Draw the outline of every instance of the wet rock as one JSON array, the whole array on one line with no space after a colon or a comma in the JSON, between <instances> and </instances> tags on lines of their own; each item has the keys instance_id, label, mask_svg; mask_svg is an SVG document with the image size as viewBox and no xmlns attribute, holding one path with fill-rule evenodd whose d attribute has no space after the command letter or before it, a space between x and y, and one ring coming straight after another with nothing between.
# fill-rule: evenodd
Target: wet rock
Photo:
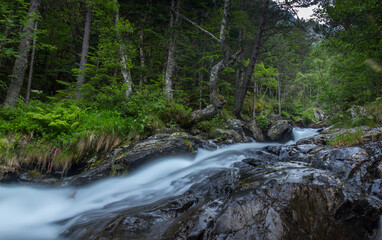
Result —
<instances>
[{"instance_id":1,"label":"wet rock","mask_svg":"<svg viewBox=\"0 0 382 240\"><path fill-rule=\"evenodd\" d=\"M234 142L239 142L243 141L243 137L237 132L234 130L229 130L217 129L215 130L215 134L217 137L221 137L225 140L232 140Z\"/></svg>"},{"instance_id":2,"label":"wet rock","mask_svg":"<svg viewBox=\"0 0 382 240\"><path fill-rule=\"evenodd\" d=\"M270 140L273 141L287 142L288 140L292 140L293 138L293 130L291 125L285 120L280 120L268 130L267 135Z\"/></svg>"},{"instance_id":3,"label":"wet rock","mask_svg":"<svg viewBox=\"0 0 382 240\"><path fill-rule=\"evenodd\" d=\"M3 166L0 165L0 183L3 182L9 182L13 181L18 177L18 173L17 169L13 167Z\"/></svg>"},{"instance_id":4,"label":"wet rock","mask_svg":"<svg viewBox=\"0 0 382 240\"><path fill-rule=\"evenodd\" d=\"M174 133L170 135L157 135L153 137L143 141L137 143L132 145L125 149L118 155L114 161L115 164L119 164L126 168L130 170L139 166L143 165L151 160L163 157L178 155L192 155L196 154L197 149L202 143L197 139L192 137L186 133Z\"/></svg>"},{"instance_id":5,"label":"wet rock","mask_svg":"<svg viewBox=\"0 0 382 240\"><path fill-rule=\"evenodd\" d=\"M264 135L262 131L258 125L257 125L256 121L252 120L254 121L250 121L244 124L243 129L247 129L246 134L249 137L253 138L255 141L260 142L265 142L266 140Z\"/></svg>"}]
</instances>

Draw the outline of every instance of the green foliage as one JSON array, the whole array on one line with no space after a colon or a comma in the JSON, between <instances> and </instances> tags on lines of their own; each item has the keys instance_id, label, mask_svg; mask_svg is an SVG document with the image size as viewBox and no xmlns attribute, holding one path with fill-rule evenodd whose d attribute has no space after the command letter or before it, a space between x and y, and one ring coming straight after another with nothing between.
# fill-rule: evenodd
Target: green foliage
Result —
<instances>
[{"instance_id":1,"label":"green foliage","mask_svg":"<svg viewBox=\"0 0 382 240\"><path fill-rule=\"evenodd\" d=\"M304 111L302 115L302 120L304 124L308 125L318 120L316 118L315 120L314 113L314 109L312 108L309 109Z\"/></svg>"},{"instance_id":2,"label":"green foliage","mask_svg":"<svg viewBox=\"0 0 382 240\"><path fill-rule=\"evenodd\" d=\"M335 134L328 140L328 144L331 145L333 145L339 147L349 147L361 144L363 143L362 137L363 133L363 129L359 129L355 131L348 131L342 132Z\"/></svg>"},{"instance_id":3,"label":"green foliage","mask_svg":"<svg viewBox=\"0 0 382 240\"><path fill-rule=\"evenodd\" d=\"M217 128L222 129L226 128L225 127L225 118L220 115L218 115L209 120L202 121L196 124L196 127L204 132L209 133L209 136L213 136L213 134Z\"/></svg>"},{"instance_id":4,"label":"green foliage","mask_svg":"<svg viewBox=\"0 0 382 240\"><path fill-rule=\"evenodd\" d=\"M281 115L283 118L290 119L291 115L287 112L285 111L281 111Z\"/></svg>"},{"instance_id":5,"label":"green foliage","mask_svg":"<svg viewBox=\"0 0 382 240\"><path fill-rule=\"evenodd\" d=\"M376 122L382 124L382 97L378 97L375 101L370 103L366 105L366 110L367 108L368 112L372 114L372 116L374 116Z\"/></svg>"},{"instance_id":6,"label":"green foliage","mask_svg":"<svg viewBox=\"0 0 382 240\"><path fill-rule=\"evenodd\" d=\"M257 115L256 120L255 118L257 124L260 128L260 129L264 130L268 129L269 125L268 118L267 120L266 116L262 115L258 116Z\"/></svg>"}]
</instances>

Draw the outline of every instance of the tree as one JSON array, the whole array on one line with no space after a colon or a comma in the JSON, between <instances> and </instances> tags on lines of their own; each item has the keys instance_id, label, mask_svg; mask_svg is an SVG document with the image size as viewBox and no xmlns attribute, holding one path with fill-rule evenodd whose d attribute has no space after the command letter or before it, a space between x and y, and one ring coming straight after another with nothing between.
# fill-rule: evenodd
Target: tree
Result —
<instances>
[{"instance_id":1,"label":"tree","mask_svg":"<svg viewBox=\"0 0 382 240\"><path fill-rule=\"evenodd\" d=\"M175 48L176 50L175 34L171 34L170 37L170 41L168 49L168 55L166 68L165 79L165 86L164 90L165 96L169 99L173 99L172 79L174 70L175 68ZM179 16L176 13L174 17L174 13L173 9L175 8L175 0L171 0L170 19L170 31L173 31L174 26L178 21ZM180 8L180 4L181 0L177 0L177 7L176 11L179 12Z\"/></svg>"},{"instance_id":2,"label":"tree","mask_svg":"<svg viewBox=\"0 0 382 240\"><path fill-rule=\"evenodd\" d=\"M76 98L79 99L81 98L81 88L85 81L85 71L87 62L89 47L90 31L92 15L92 6L90 3L89 5L86 9L86 13L84 31L82 45L81 57L79 69L79 74L77 78L76 94Z\"/></svg>"},{"instance_id":3,"label":"tree","mask_svg":"<svg viewBox=\"0 0 382 240\"><path fill-rule=\"evenodd\" d=\"M36 19L34 27L34 33L32 49L31 60L28 77L27 86L26 92L25 103L28 104L30 99L31 86L32 82L33 70L35 57L36 45L37 33L38 23L38 19Z\"/></svg>"},{"instance_id":4,"label":"tree","mask_svg":"<svg viewBox=\"0 0 382 240\"><path fill-rule=\"evenodd\" d=\"M115 0L116 9L115 11L116 17L115 15L116 29L117 38L119 45L119 52L121 59L121 71L124 81L127 86L126 94L125 95L127 100L129 99L132 94L133 83L130 69L127 64L128 58L127 50L122 38L121 35L119 28L120 28L119 7L118 2L119 1Z\"/></svg>"},{"instance_id":5,"label":"tree","mask_svg":"<svg viewBox=\"0 0 382 240\"><path fill-rule=\"evenodd\" d=\"M3 106L13 107L12 108L16 107L18 98L21 90L24 78L25 73L28 63L28 57L32 38L32 34L36 19L37 19L38 10L40 5L40 0L31 0L28 13L27 21L23 29L23 35L19 46L18 55L14 64L13 73L11 77L11 83L8 89L6 98Z\"/></svg>"},{"instance_id":6,"label":"tree","mask_svg":"<svg viewBox=\"0 0 382 240\"><path fill-rule=\"evenodd\" d=\"M235 116L240 119L241 119L241 111L248 87L248 85L252 76L254 69L258 56L260 46L263 34L264 27L266 20L266 11L268 7L269 3L269 0L264 0L263 5L263 12L261 15L256 37L253 48L252 53L244 78L241 82L237 84L238 87L235 92L234 111Z\"/></svg>"},{"instance_id":7,"label":"tree","mask_svg":"<svg viewBox=\"0 0 382 240\"><path fill-rule=\"evenodd\" d=\"M210 102L212 103L205 108L200 110L197 110L191 113L191 118L186 120L185 126L187 126L201 122L199 121L210 119L217 114L223 109L226 102L223 96L219 95L219 76L220 72L226 68L235 61L241 50L239 50L236 54L232 55L226 40L226 32L228 28L229 15L231 6L231 0L224 0L223 15L221 20L220 33L219 38L216 38L212 33L201 27L194 22L189 19L178 13L180 17L209 36L213 39L219 43L222 54L222 59L218 63L214 65L210 71L209 85L210 97Z\"/></svg>"}]
</instances>

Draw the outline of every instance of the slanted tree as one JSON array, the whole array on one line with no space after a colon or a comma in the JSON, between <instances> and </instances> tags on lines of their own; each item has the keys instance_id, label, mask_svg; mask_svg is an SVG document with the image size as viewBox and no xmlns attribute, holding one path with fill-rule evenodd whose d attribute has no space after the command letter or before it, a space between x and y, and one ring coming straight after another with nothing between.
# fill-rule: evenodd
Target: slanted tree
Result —
<instances>
[{"instance_id":1,"label":"slanted tree","mask_svg":"<svg viewBox=\"0 0 382 240\"><path fill-rule=\"evenodd\" d=\"M15 62L13 69L13 73L11 77L11 83L8 89L4 105L10 107L15 108L17 104L17 100L19 96L22 87L26 69L28 64L28 56L30 51L30 47L33 36L32 34L37 16L40 4L40 0L31 0L28 14L27 21L23 29L23 35L20 42L19 46L18 55Z\"/></svg>"},{"instance_id":2,"label":"slanted tree","mask_svg":"<svg viewBox=\"0 0 382 240\"><path fill-rule=\"evenodd\" d=\"M188 126L197 123L201 121L210 119L223 110L225 103L224 97L219 94L219 75L221 71L222 71L235 61L241 50L232 55L226 40L226 34L228 27L229 17L231 5L231 0L224 0L223 13L222 19L220 25L220 34L218 39L212 33L201 27L197 24L184 16L177 13L183 19L203 32L214 39L219 45L222 53L222 58L219 62L214 65L210 71L209 85L210 99L211 104L206 107L206 108L192 112L190 119L187 119L183 125Z\"/></svg>"},{"instance_id":3,"label":"slanted tree","mask_svg":"<svg viewBox=\"0 0 382 240\"><path fill-rule=\"evenodd\" d=\"M269 0L264 0L263 5L263 11L260 18L260 23L258 27L256 38L254 43L252 52L249 64L248 65L246 72L242 81L237 84L238 88L235 90L234 113L236 117L240 119L241 117L241 111L244 101L248 87L248 85L253 74L254 68L258 57L259 51L264 29L264 26L266 22L266 17L267 9L269 4Z\"/></svg>"}]
</instances>

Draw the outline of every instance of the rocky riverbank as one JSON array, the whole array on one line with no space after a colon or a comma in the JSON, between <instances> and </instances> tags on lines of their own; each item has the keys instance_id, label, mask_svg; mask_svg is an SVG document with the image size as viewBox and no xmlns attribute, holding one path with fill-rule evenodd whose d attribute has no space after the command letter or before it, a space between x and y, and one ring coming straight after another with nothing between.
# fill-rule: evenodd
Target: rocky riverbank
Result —
<instances>
[{"instance_id":1,"label":"rocky riverbank","mask_svg":"<svg viewBox=\"0 0 382 240\"><path fill-rule=\"evenodd\" d=\"M275 146L249 150L251 157L234 164L234 168L222 169L202 182L195 184L184 194L147 205L134 208L112 214L93 222L77 223L62 235L71 238L104 239L310 239L379 239L378 230L382 207L382 128L365 128L363 145L348 147L326 146L326 142L334 133L326 131L322 134L300 141L293 145ZM163 143L162 147L165 153L166 144L172 137L157 140ZM185 144L183 150L191 153L195 146ZM128 162L129 157L119 159L121 163ZM131 164L137 161L133 154ZM151 155L149 150L145 156ZM139 146L131 147L137 150Z\"/></svg>"},{"instance_id":2,"label":"rocky riverbank","mask_svg":"<svg viewBox=\"0 0 382 240\"><path fill-rule=\"evenodd\" d=\"M320 134L288 145L272 144L262 148L235 150L235 154L250 156L235 163L229 168L216 169L213 173L200 171L195 177L204 176L203 180L195 183L183 194L159 200L139 207L123 208L124 201L114 203L104 209L117 207L118 211L111 211L104 215L93 212L85 213L60 235L72 239L238 239L379 239L378 231L382 207L382 128L362 127L350 130L322 129ZM79 174L59 179L28 172L13 178L19 182L36 185L79 186L113 175L125 175L158 158L179 155L194 156L200 148L212 150L228 142L223 138L208 141L190 134L178 132L171 134L159 134L143 141L121 147L104 156L90 159ZM352 132L361 133L353 146L337 146L327 144L337 137ZM248 128L242 126L231 130L248 138ZM12 170L0 169L2 179L11 180ZM284 136L289 134L289 126L282 128ZM233 152L222 152L221 159ZM71 197L75 198L76 191Z\"/></svg>"}]
</instances>

